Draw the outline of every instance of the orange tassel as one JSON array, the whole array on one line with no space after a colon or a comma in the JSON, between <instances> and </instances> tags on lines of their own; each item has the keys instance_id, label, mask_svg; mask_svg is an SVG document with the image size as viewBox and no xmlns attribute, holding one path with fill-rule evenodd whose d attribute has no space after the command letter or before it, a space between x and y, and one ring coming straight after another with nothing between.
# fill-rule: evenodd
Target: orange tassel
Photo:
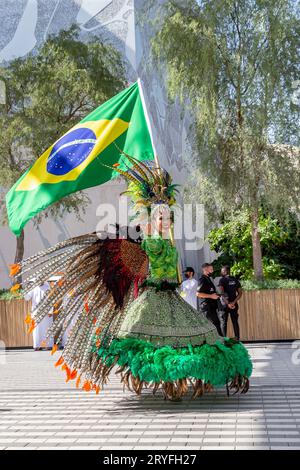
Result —
<instances>
[{"instance_id":1,"label":"orange tassel","mask_svg":"<svg viewBox=\"0 0 300 470\"><path fill-rule=\"evenodd\" d=\"M59 310L55 310L54 309L53 314L58 314L59 312Z\"/></svg>"},{"instance_id":2,"label":"orange tassel","mask_svg":"<svg viewBox=\"0 0 300 470\"><path fill-rule=\"evenodd\" d=\"M100 394L99 393L101 389L100 386L99 386L95 384L93 384L92 389L95 390L96 394Z\"/></svg>"},{"instance_id":3,"label":"orange tassel","mask_svg":"<svg viewBox=\"0 0 300 470\"><path fill-rule=\"evenodd\" d=\"M84 304L84 307L87 313L89 312L89 306L87 302Z\"/></svg>"},{"instance_id":4,"label":"orange tassel","mask_svg":"<svg viewBox=\"0 0 300 470\"><path fill-rule=\"evenodd\" d=\"M77 372L78 371L74 370L72 372L71 370L70 377L69 375L70 380L74 380L77 376Z\"/></svg>"},{"instance_id":5,"label":"orange tassel","mask_svg":"<svg viewBox=\"0 0 300 470\"><path fill-rule=\"evenodd\" d=\"M94 316L93 322L94 326L96 324L97 320L96 316L95 318Z\"/></svg>"},{"instance_id":6,"label":"orange tassel","mask_svg":"<svg viewBox=\"0 0 300 470\"><path fill-rule=\"evenodd\" d=\"M101 328L97 328L95 333L97 334L95 335L99 335L101 332L102 331Z\"/></svg>"},{"instance_id":7,"label":"orange tassel","mask_svg":"<svg viewBox=\"0 0 300 470\"><path fill-rule=\"evenodd\" d=\"M83 390L84 390L88 392L91 390L91 385L90 381L85 381L83 387L82 386Z\"/></svg>"},{"instance_id":8,"label":"orange tassel","mask_svg":"<svg viewBox=\"0 0 300 470\"><path fill-rule=\"evenodd\" d=\"M99 348L101 344L101 342L99 338L96 342L96 347Z\"/></svg>"},{"instance_id":9,"label":"orange tassel","mask_svg":"<svg viewBox=\"0 0 300 470\"><path fill-rule=\"evenodd\" d=\"M20 284L16 284L12 286L10 290L13 294L14 293L18 291L20 289L21 285Z\"/></svg>"},{"instance_id":10,"label":"orange tassel","mask_svg":"<svg viewBox=\"0 0 300 470\"><path fill-rule=\"evenodd\" d=\"M64 282L61 278L57 283L59 287L63 286Z\"/></svg>"},{"instance_id":11,"label":"orange tassel","mask_svg":"<svg viewBox=\"0 0 300 470\"><path fill-rule=\"evenodd\" d=\"M31 322L31 314L28 313L25 318L24 321L27 325L28 324Z\"/></svg>"},{"instance_id":12,"label":"orange tassel","mask_svg":"<svg viewBox=\"0 0 300 470\"><path fill-rule=\"evenodd\" d=\"M64 370L66 370L67 366L66 364L63 364L61 369Z\"/></svg>"},{"instance_id":13,"label":"orange tassel","mask_svg":"<svg viewBox=\"0 0 300 470\"><path fill-rule=\"evenodd\" d=\"M18 263L14 264L9 265L10 269L10 271L9 276L12 277L19 273L21 269L21 265Z\"/></svg>"},{"instance_id":14,"label":"orange tassel","mask_svg":"<svg viewBox=\"0 0 300 470\"><path fill-rule=\"evenodd\" d=\"M61 356L55 364L55 367L57 367L64 363L64 360L62 356Z\"/></svg>"},{"instance_id":15,"label":"orange tassel","mask_svg":"<svg viewBox=\"0 0 300 470\"><path fill-rule=\"evenodd\" d=\"M35 329L36 325L36 324L35 320L31 320L30 326L27 332L28 334L33 333L31 332Z\"/></svg>"},{"instance_id":16,"label":"orange tassel","mask_svg":"<svg viewBox=\"0 0 300 470\"><path fill-rule=\"evenodd\" d=\"M58 349L58 345L56 344L54 344L51 351L51 355L53 355Z\"/></svg>"},{"instance_id":17,"label":"orange tassel","mask_svg":"<svg viewBox=\"0 0 300 470\"><path fill-rule=\"evenodd\" d=\"M81 379L81 378L79 375L76 381L76 388L79 388L80 383Z\"/></svg>"},{"instance_id":18,"label":"orange tassel","mask_svg":"<svg viewBox=\"0 0 300 470\"><path fill-rule=\"evenodd\" d=\"M65 366L67 367L65 368L67 379L66 377L66 381L67 383L70 379L71 372L69 367Z\"/></svg>"}]
</instances>

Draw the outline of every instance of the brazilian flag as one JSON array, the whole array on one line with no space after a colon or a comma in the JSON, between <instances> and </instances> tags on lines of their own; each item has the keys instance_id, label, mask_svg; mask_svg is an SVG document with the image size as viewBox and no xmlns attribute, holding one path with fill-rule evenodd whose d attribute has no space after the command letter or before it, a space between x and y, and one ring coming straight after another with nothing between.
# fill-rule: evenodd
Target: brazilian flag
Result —
<instances>
[{"instance_id":1,"label":"brazilian flag","mask_svg":"<svg viewBox=\"0 0 300 470\"><path fill-rule=\"evenodd\" d=\"M121 169L127 170L122 161L122 156L118 148L139 160L154 159L154 152L144 111L138 81L97 108L60 138L41 155L18 181L14 185L6 195L6 202L10 229L18 236L27 222L42 210L65 196L80 190L102 184L117 176L117 172L100 164L113 165L119 163Z\"/></svg>"}]
</instances>

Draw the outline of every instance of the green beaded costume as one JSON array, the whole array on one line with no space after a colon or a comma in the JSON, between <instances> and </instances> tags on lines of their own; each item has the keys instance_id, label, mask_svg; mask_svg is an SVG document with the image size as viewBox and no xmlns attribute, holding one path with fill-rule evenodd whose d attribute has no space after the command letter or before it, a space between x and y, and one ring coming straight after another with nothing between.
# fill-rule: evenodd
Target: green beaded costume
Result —
<instances>
[{"instance_id":1,"label":"green beaded costume","mask_svg":"<svg viewBox=\"0 0 300 470\"><path fill-rule=\"evenodd\" d=\"M64 271L64 275L51 294L43 299L36 310L33 322L38 323L48 314L49 310L63 302L58 315L48 332L48 336L55 335L58 342L68 327L74 325L64 350L56 365L64 368L68 380L76 379L77 385L88 391L93 389L98 393L107 382L110 374L115 366L119 366L116 372L121 374L121 379L125 386L139 394L145 389L162 390L165 399L178 400L191 389L194 398L218 386L226 386L228 392L230 388L245 393L248 389L252 366L247 350L240 342L226 338L220 338L214 326L178 294L177 270L178 254L171 242L158 234L154 236L144 236L143 241L119 238L100 238L94 233L65 241L22 262L20 267L24 278L24 291L29 290L30 273L34 272L36 285L55 272ZM170 175L162 169L138 163L131 157L126 156L133 165L126 175L130 180L129 191L138 213L143 205L147 208L152 204L167 204L171 206L175 201L175 185L171 184Z\"/></svg>"},{"instance_id":2,"label":"green beaded costume","mask_svg":"<svg viewBox=\"0 0 300 470\"><path fill-rule=\"evenodd\" d=\"M205 340L208 344L214 344L218 337L214 326L210 323L192 307L183 300L174 289L168 288L170 284L177 285L177 263L178 257L176 248L172 246L169 240L165 240L160 237L147 238L143 241L142 246L148 256L150 264L150 274L148 280L152 285L147 287L140 295L128 308L122 324L118 333L118 338L134 338L148 341L157 347L166 346L185 347L202 344ZM166 281L166 290L157 289L161 281Z\"/></svg>"},{"instance_id":3,"label":"green beaded costume","mask_svg":"<svg viewBox=\"0 0 300 470\"><path fill-rule=\"evenodd\" d=\"M151 385L156 389L161 384L167 398L178 399L188 391L187 379L189 379L194 389L194 398L213 386L232 384L246 392L248 385L248 379L253 368L247 352L242 344L233 340L220 338L213 324L187 303L172 286L177 285L177 249L167 240L158 237L145 239L141 246L146 252L150 262L150 271L146 286L136 300L129 304L118 332L118 338L113 340L108 348L94 345L93 352L109 367L116 362L123 369L125 382L129 386L129 377L131 377L131 387L139 394L143 385Z\"/></svg>"}]
</instances>

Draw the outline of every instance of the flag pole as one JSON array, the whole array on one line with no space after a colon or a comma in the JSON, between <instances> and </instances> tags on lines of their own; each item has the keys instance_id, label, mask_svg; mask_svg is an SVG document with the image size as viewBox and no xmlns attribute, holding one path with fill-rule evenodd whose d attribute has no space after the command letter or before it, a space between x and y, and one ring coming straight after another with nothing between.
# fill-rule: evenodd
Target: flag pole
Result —
<instances>
[{"instance_id":1,"label":"flag pole","mask_svg":"<svg viewBox=\"0 0 300 470\"><path fill-rule=\"evenodd\" d=\"M145 117L149 132L152 146L154 153L154 159L157 166L159 166L159 164L157 152L154 143L154 139L153 137L151 124L146 104L142 86L141 80L139 77L137 81L138 84L141 100Z\"/></svg>"},{"instance_id":2,"label":"flag pole","mask_svg":"<svg viewBox=\"0 0 300 470\"><path fill-rule=\"evenodd\" d=\"M137 81L138 84L141 100L145 117L149 132L152 146L154 153L154 159L157 166L160 167L157 152L154 143L151 124L146 104L142 86L141 80L139 77ZM171 242L173 246L175 246L175 242L174 237L173 228L171 225L169 232ZM177 274L178 282L181 284L182 281L180 268L179 265L179 261L177 264Z\"/></svg>"}]
</instances>

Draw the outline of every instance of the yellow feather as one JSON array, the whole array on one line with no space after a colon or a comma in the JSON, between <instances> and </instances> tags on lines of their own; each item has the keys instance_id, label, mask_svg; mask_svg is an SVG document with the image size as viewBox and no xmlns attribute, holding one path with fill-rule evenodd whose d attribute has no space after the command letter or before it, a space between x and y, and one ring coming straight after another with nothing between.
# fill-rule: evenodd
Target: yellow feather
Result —
<instances>
[{"instance_id":1,"label":"yellow feather","mask_svg":"<svg viewBox=\"0 0 300 470\"><path fill-rule=\"evenodd\" d=\"M101 162L99 162L101 165L111 169L111 170L116 171L127 179L131 180L132 182L140 184L139 180L135 178L130 174L129 173L119 169L115 167L112 167Z\"/></svg>"},{"instance_id":2,"label":"yellow feather","mask_svg":"<svg viewBox=\"0 0 300 470\"><path fill-rule=\"evenodd\" d=\"M117 144L114 142L115 145L119 151L121 153L126 156L126 157L130 162L134 164L134 165L133 169L137 169L146 180L148 183L149 181L149 177L144 170L145 170L150 173L151 176L154 177L154 175L150 168L146 167L148 166L146 165L140 161L124 152L123 150L119 148Z\"/></svg>"}]
</instances>

